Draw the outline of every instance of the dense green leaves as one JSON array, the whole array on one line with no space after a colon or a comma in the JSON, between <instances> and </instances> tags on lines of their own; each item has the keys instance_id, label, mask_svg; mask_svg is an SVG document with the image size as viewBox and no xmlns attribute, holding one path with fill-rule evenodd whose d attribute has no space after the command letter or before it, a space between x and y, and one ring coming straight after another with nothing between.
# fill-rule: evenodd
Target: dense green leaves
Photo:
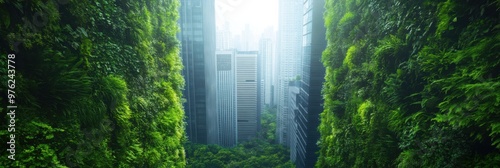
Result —
<instances>
[{"instance_id":1,"label":"dense green leaves","mask_svg":"<svg viewBox=\"0 0 500 168\"><path fill-rule=\"evenodd\" d=\"M500 82L499 69L500 33L498 9L500 9L498 1L487 0L475 1L458 0L426 1L330 0L329 0L326 4L325 23L327 30L328 46L324 52L322 60L326 68L324 89L325 109L321 115L320 134L320 156L317 167L486 167L500 164L500 119Z\"/></svg>"},{"instance_id":2,"label":"dense green leaves","mask_svg":"<svg viewBox=\"0 0 500 168\"><path fill-rule=\"evenodd\" d=\"M261 129L258 134L260 134L258 136L262 139L270 143L276 143L276 139L275 135L276 129L276 107L266 107L262 114L261 115Z\"/></svg>"},{"instance_id":3,"label":"dense green leaves","mask_svg":"<svg viewBox=\"0 0 500 168\"><path fill-rule=\"evenodd\" d=\"M12 161L6 157L0 158L1 165L9 167L185 167L185 157L183 145L185 141L181 90L185 86L180 72L182 68L179 53L178 43L175 36L178 31L177 23L179 2L175 0L161 1L114 1L108 0L86 1L0 1L0 12L3 22L0 26L0 52L2 56L0 65L7 65L5 54L16 53L16 97L18 109L16 116L16 160ZM7 142L10 133L2 129L0 133L2 142ZM2 68L0 77L3 81L7 81L6 69ZM6 97L2 96L1 110L6 106ZM1 91L7 90L6 85L0 85ZM5 114L0 117L4 121L9 121ZM7 128L6 122L1 122L0 127ZM4 149L1 156L8 156Z\"/></svg>"},{"instance_id":4,"label":"dense green leaves","mask_svg":"<svg viewBox=\"0 0 500 168\"><path fill-rule=\"evenodd\" d=\"M289 159L290 157L290 153L288 149L281 145L275 144L275 136L276 108L267 107L262 114L261 119L261 130L258 134L260 138L245 142L240 142L236 147L226 148L216 145L206 145L189 143L185 143L187 163L187 167L200 168L210 167L211 168L220 168L224 167L233 168L275 167L286 168L290 168L295 167Z\"/></svg>"},{"instance_id":5,"label":"dense green leaves","mask_svg":"<svg viewBox=\"0 0 500 168\"><path fill-rule=\"evenodd\" d=\"M288 168L295 167L289 159L289 151L284 147L280 145L272 144L266 141L256 139L251 141L241 143L237 146L232 148L224 148L216 145L186 144L187 167L200 168L211 167L216 168L220 168L224 167L233 168L239 167L243 168L264 167L275 167Z\"/></svg>"}]
</instances>

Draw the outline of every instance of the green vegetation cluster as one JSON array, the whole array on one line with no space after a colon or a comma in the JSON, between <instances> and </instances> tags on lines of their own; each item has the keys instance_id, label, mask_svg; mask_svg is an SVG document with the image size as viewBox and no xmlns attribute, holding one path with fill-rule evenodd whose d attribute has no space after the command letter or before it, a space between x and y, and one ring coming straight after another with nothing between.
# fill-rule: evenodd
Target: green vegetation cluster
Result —
<instances>
[{"instance_id":1,"label":"green vegetation cluster","mask_svg":"<svg viewBox=\"0 0 500 168\"><path fill-rule=\"evenodd\" d=\"M295 167L289 158L290 151L282 145L275 144L276 114L276 108L266 108L262 114L261 121L261 130L258 134L259 138L247 142L243 142L234 147L228 148L215 145L206 145L190 143L189 142L185 144L187 164L187 167L198 168L221 168L225 167L230 168L254 168L259 167L266 168L270 167L285 168L290 168Z\"/></svg>"},{"instance_id":2,"label":"green vegetation cluster","mask_svg":"<svg viewBox=\"0 0 500 168\"><path fill-rule=\"evenodd\" d=\"M241 143L235 147L227 148L216 145L207 145L186 143L185 147L186 151L187 167L198 168L264 168L268 167L281 168L290 168L295 167L289 159L289 150L280 145L270 143L264 140L259 139L255 139L250 141Z\"/></svg>"},{"instance_id":3,"label":"green vegetation cluster","mask_svg":"<svg viewBox=\"0 0 500 168\"><path fill-rule=\"evenodd\" d=\"M327 0L325 17L326 35L328 43L322 59L326 69L324 89L325 109L321 115L320 133L318 167L497 167L500 163L500 14L500 0L417 0L413 1L401 0Z\"/></svg>"},{"instance_id":4,"label":"green vegetation cluster","mask_svg":"<svg viewBox=\"0 0 500 168\"><path fill-rule=\"evenodd\" d=\"M276 106L272 107L266 107L262 113L261 116L261 129L258 133L258 137L263 140L266 141L271 144L276 143L276 118L277 110Z\"/></svg>"},{"instance_id":5,"label":"green vegetation cluster","mask_svg":"<svg viewBox=\"0 0 500 168\"><path fill-rule=\"evenodd\" d=\"M176 38L179 0L149 0L145 1L129 0L36 0L32 1L16 0L0 0L0 53L1 81L6 81L7 54L15 53L16 104L18 108L16 112L16 150L15 161L8 159L6 150L2 150L0 160L1 166L14 167L184 167L186 163L183 145L186 140L184 128L181 94L184 83L177 39ZM0 115L0 142L6 143L10 134L6 129L9 119L7 115ZM0 86L2 92L0 111L4 112L7 105L5 95L7 88L5 83Z\"/></svg>"}]
</instances>

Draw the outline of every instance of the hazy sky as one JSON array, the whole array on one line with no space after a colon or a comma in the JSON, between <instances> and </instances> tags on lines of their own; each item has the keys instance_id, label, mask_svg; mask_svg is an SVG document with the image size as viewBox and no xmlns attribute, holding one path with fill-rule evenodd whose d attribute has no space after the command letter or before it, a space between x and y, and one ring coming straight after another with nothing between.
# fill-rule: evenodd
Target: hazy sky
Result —
<instances>
[{"instance_id":1,"label":"hazy sky","mask_svg":"<svg viewBox=\"0 0 500 168\"><path fill-rule=\"evenodd\" d=\"M223 19L231 24L231 30L233 34L239 34L244 28L246 24L249 24L251 30L258 36L262 30L272 25L276 31L277 27L278 17L278 0L215 0L216 14L217 25L219 26L224 23Z\"/></svg>"}]
</instances>

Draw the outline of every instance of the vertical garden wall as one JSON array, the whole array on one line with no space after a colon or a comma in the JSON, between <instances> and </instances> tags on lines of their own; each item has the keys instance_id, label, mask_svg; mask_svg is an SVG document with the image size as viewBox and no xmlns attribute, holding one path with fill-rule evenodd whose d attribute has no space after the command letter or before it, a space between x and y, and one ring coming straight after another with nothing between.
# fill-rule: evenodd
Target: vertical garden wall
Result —
<instances>
[{"instance_id":1,"label":"vertical garden wall","mask_svg":"<svg viewBox=\"0 0 500 168\"><path fill-rule=\"evenodd\" d=\"M1 165L11 167L185 167L185 156L183 146L185 139L181 93L184 83L181 73L182 66L179 55L179 44L175 36L179 29L177 25L179 1L175 0L150 0L146 1L126 0L40 0L28 1L16 0L8 1L0 0L0 53L1 81L5 81L0 86L2 93L0 111L5 112L10 99L4 93L8 90L7 81L7 54L15 54L15 103L17 107L15 117L15 133L7 130L11 117L5 114L0 115L0 135L2 143L8 142L10 134L15 134L15 161L6 157L11 153L2 149L0 160Z\"/></svg>"},{"instance_id":2,"label":"vertical garden wall","mask_svg":"<svg viewBox=\"0 0 500 168\"><path fill-rule=\"evenodd\" d=\"M327 70L324 88L325 110L321 115L320 134L320 156L317 163L317 167L491 167L500 165L500 38L500 0L441 0L437 1L425 0L408 1L398 0L327 0L325 18L328 46L323 55L323 62Z\"/></svg>"}]
</instances>

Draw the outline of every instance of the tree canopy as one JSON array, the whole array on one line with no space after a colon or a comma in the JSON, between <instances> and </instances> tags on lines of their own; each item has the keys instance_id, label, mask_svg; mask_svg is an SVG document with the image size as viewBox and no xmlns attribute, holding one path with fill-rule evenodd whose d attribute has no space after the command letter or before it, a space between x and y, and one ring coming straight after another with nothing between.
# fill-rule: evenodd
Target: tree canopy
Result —
<instances>
[{"instance_id":1,"label":"tree canopy","mask_svg":"<svg viewBox=\"0 0 500 168\"><path fill-rule=\"evenodd\" d=\"M230 168L244 168L267 167L290 168L295 167L290 160L290 154L289 149L281 145L275 143L276 108L265 108L261 118L262 122L261 123L262 130L258 133L260 137L246 142L240 142L236 147L223 147L216 145L211 145L195 144L189 142L185 144L186 151L187 167L200 168L221 168L225 167Z\"/></svg>"}]
</instances>

